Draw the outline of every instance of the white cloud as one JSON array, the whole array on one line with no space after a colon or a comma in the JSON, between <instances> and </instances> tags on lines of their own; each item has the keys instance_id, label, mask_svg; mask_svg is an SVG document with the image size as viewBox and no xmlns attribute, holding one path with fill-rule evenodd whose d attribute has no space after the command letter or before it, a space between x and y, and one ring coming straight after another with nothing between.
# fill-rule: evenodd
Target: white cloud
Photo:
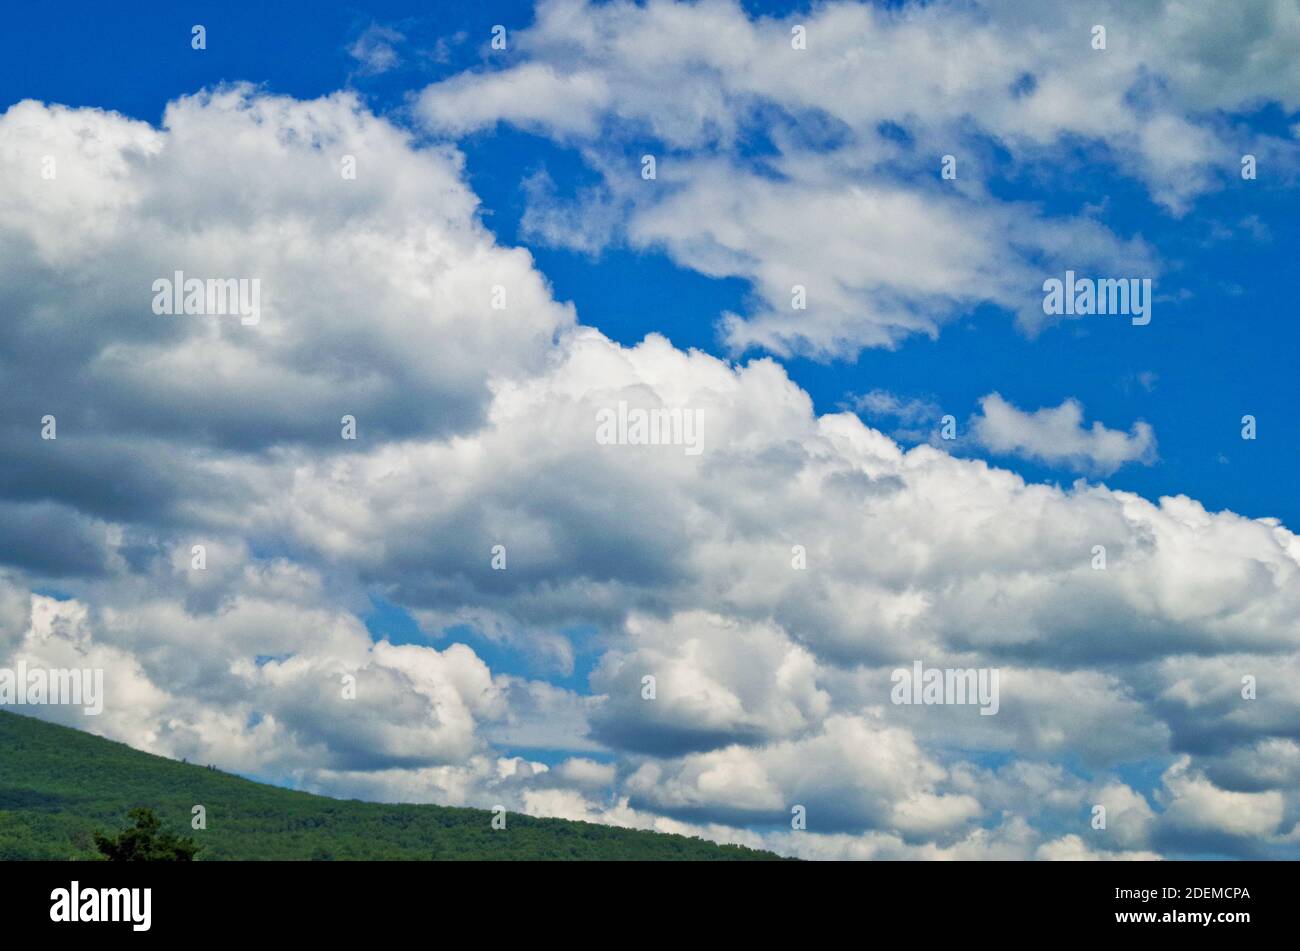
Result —
<instances>
[{"instance_id":1,"label":"white cloud","mask_svg":"<svg viewBox=\"0 0 1300 951\"><path fill-rule=\"evenodd\" d=\"M1189 759L1185 757L1171 767L1164 777L1168 804L1163 818L1166 825L1198 832L1212 832L1241 837L1266 837L1278 831L1284 815L1285 803L1282 793L1276 790L1254 793L1236 792L1219 789L1189 768Z\"/></svg>"},{"instance_id":2,"label":"white cloud","mask_svg":"<svg viewBox=\"0 0 1300 951\"><path fill-rule=\"evenodd\" d=\"M938 419L941 414L940 407L934 401L917 398L904 398L880 389L874 389L866 393L854 396L851 401L851 407L858 412L863 412L872 417L893 417L905 424L911 425L931 422Z\"/></svg>"},{"instance_id":3,"label":"white cloud","mask_svg":"<svg viewBox=\"0 0 1300 951\"><path fill-rule=\"evenodd\" d=\"M1146 851L1118 852L1096 850L1089 847L1078 834L1070 834L1039 846L1035 853L1035 858L1047 861L1155 861L1162 857L1157 853Z\"/></svg>"},{"instance_id":4,"label":"white cloud","mask_svg":"<svg viewBox=\"0 0 1300 951\"><path fill-rule=\"evenodd\" d=\"M349 56L358 61L362 75L377 75L393 69L400 63L400 56L396 47L405 40L404 35L395 29L379 24L370 24L348 48Z\"/></svg>"},{"instance_id":5,"label":"white cloud","mask_svg":"<svg viewBox=\"0 0 1300 951\"><path fill-rule=\"evenodd\" d=\"M817 666L813 655L772 624L745 623L698 611L676 614L662 622L633 615L627 621L627 645L619 644L606 652L591 677L592 688L610 698L592 719L597 735L618 746L661 753L714 747L730 742L746 742L795 734L816 725L830 710L830 696L817 686ZM642 685L646 676L654 677L655 696L648 700Z\"/></svg>"},{"instance_id":6,"label":"white cloud","mask_svg":"<svg viewBox=\"0 0 1300 951\"><path fill-rule=\"evenodd\" d=\"M641 767L625 784L633 805L644 805L685 815L789 823L793 807L804 805L809 828L832 832L877 827L926 837L960 827L980 814L979 802L969 794L946 794L937 788L946 778L946 771L922 752L906 731L884 726L870 717L835 715L824 720L821 730L805 739L775 743L756 748L735 746Z\"/></svg>"},{"instance_id":7,"label":"white cloud","mask_svg":"<svg viewBox=\"0 0 1300 951\"><path fill-rule=\"evenodd\" d=\"M514 70L477 79L467 74L452 77L439 86L438 96L425 95L420 99L419 107L427 121L440 132L461 135L500 122L512 122L528 126L543 125L561 132L592 136L599 130L596 112L608 101L605 87L600 77L583 73L562 73L546 64L525 64Z\"/></svg>"},{"instance_id":8,"label":"white cloud","mask_svg":"<svg viewBox=\"0 0 1300 951\"><path fill-rule=\"evenodd\" d=\"M0 233L6 353L16 354L20 341L45 353L40 365L13 357L2 362L19 396L15 416L70 407L59 428L79 435L89 460L109 449L102 441L127 432L137 444L149 438L210 445L267 446L290 439L339 446L339 420L346 412L361 421L361 439L473 424L485 406L489 371L540 367L553 333L572 322L572 311L554 302L526 251L498 247L474 217L478 201L461 181L458 154L440 149L413 150L409 135L367 113L348 93L308 102L254 94L250 87L235 87L176 100L165 111L162 130L96 110L18 103L0 117L0 176L31 184L8 193ZM151 311L153 281L179 270L193 276L260 279L262 320L251 328L226 318L157 316ZM495 285L507 288L507 313L490 307ZM40 179L44 154L57 160L55 180ZM355 181L341 175L345 155L358 161ZM75 414L95 405L94 426ZM135 477L173 481L182 475L157 473Z\"/></svg>"},{"instance_id":9,"label":"white cloud","mask_svg":"<svg viewBox=\"0 0 1300 951\"><path fill-rule=\"evenodd\" d=\"M973 417L971 423L973 438L993 454L1018 456L1048 465L1068 467L1076 471L1108 475L1129 462L1153 463L1156 457L1156 442L1153 427L1142 421L1135 423L1129 433L1108 428L1095 420L1089 428L1084 426L1084 409L1077 399L1067 399L1056 407L1047 407L1031 412L1020 410L996 392L980 398L981 412Z\"/></svg>"}]
</instances>

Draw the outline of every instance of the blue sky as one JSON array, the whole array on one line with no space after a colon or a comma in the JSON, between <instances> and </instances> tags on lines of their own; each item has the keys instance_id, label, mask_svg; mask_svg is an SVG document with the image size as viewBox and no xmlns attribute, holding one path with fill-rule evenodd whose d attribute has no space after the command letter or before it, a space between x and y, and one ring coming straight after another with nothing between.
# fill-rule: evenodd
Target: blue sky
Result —
<instances>
[{"instance_id":1,"label":"blue sky","mask_svg":"<svg viewBox=\"0 0 1300 951\"><path fill-rule=\"evenodd\" d=\"M45 199L28 184L0 218L9 297L22 329L1 341L16 390L11 432L56 401L69 456L24 447L0 479L9 530L0 588L36 597L12 643L80 629L121 669L136 707L104 729L128 741L329 794L467 802L509 795L517 807L690 831L821 857L1057 857L1087 851L1205 855L1290 854L1300 825L1300 702L1287 675L1300 660L1295 542L1252 519L1298 525L1295 288L1300 276L1300 78L1269 62L1297 23L1281 4L1258 0L1220 43L1213 25L1157 0L1136 13L1103 3L1030 14L1010 4L572 6L597 32L566 27L560 0L539 20L531 3L143 4L117 15L89 3L12 10L0 44L0 112L28 98L75 111L11 113L12 154L27 160L101 140L133 170L156 161L154 186L124 175ZM138 323L130 282L175 259L290 276L266 346L222 330L163 338ZM726 417L718 461L628 464L563 429L575 406L648 392L685 394ZM890 667L916 656L1007 668L1007 712L993 723L876 707ZM1048 279L1077 264L1081 277L1155 277L1151 324L1098 315L1027 328ZM384 676L389 693L356 718L321 712L309 685L339 664ZM791 795L819 801L835 827L810 846L780 830ZM316 173L345 148L362 156L364 198L341 197ZM468 287L508 282L515 324L482 324ZM1115 841L1084 841L1077 823L1099 796L1128 818ZM855 758L859 748L883 749L918 780L900 793ZM1246 713L1232 705L1241 673L1269 671L1275 691ZM645 722L639 676L662 670L671 712ZM52 314L101 313L93 333L46 336ZM332 420L357 407L368 444L335 446ZM209 539L214 570L200 578L183 570L195 538ZM811 24L806 59L782 60L790 23ZM1115 559L1107 581L1083 570L1098 539ZM886 438L814 418L850 409ZM786 571L792 541L830 574ZM785 287L806 280L813 307L790 313ZM924 40L945 53L950 73L908 53ZM484 553L507 540L512 567L495 575ZM1110 50L1087 49L1091 22L1110 25ZM603 338L587 341L568 326L567 305ZM1258 180L1235 173L1245 152L1261 154ZM1048 411L1080 404L1081 425L1064 425ZM1037 802L1046 786L1067 790L1068 807ZM957 154L958 182L939 177L942 153ZM937 438L942 413L957 419L957 442ZM227 99L178 99L247 82ZM644 153L658 157L658 181L639 177ZM487 46L496 23L509 28L508 50ZM1158 502L1182 494L1217 516ZM310 126L326 144L303 150L296 136ZM207 50L189 48L194 23L207 27ZM1062 491L1019 490L1004 473ZM358 101L307 105L343 89ZM106 109L154 128L97 118Z\"/></svg>"}]
</instances>

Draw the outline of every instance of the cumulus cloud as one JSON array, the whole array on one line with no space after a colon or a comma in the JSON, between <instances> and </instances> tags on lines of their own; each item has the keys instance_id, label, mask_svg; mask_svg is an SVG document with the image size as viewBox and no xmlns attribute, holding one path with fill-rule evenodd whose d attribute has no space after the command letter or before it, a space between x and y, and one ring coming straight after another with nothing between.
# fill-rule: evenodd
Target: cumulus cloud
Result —
<instances>
[{"instance_id":1,"label":"cumulus cloud","mask_svg":"<svg viewBox=\"0 0 1300 951\"><path fill-rule=\"evenodd\" d=\"M1281 827L1286 811L1286 801L1282 791L1242 792L1218 788L1193 769L1188 758L1182 757L1164 775L1164 796L1167 806L1161 818L1164 841L1181 837L1186 841L1205 844L1206 848L1243 854L1258 854L1261 843L1286 830Z\"/></svg>"},{"instance_id":2,"label":"cumulus cloud","mask_svg":"<svg viewBox=\"0 0 1300 951\"><path fill-rule=\"evenodd\" d=\"M1084 425L1084 408L1078 400L1071 398L1054 407L1047 407L1031 412L1022 411L995 392L980 399L981 412L972 417L971 428L974 439L987 450L998 455L1011 455L1054 466L1062 466L1083 472L1107 476L1130 461L1150 465L1156 459L1156 442L1153 428L1143 421L1136 422L1128 433L1108 428L1096 420L1089 428Z\"/></svg>"},{"instance_id":3,"label":"cumulus cloud","mask_svg":"<svg viewBox=\"0 0 1300 951\"><path fill-rule=\"evenodd\" d=\"M642 803L687 816L701 812L715 818L758 819L772 824L785 821L794 807L803 806L811 825L828 832L883 827L907 837L915 833L927 837L961 826L981 812L977 799L963 793L944 793L939 787L947 775L943 767L926 756L906 731L882 726L871 716L835 716L826 718L819 731L803 740L776 743L757 748L733 746L672 762L647 764L627 779L632 805Z\"/></svg>"},{"instance_id":4,"label":"cumulus cloud","mask_svg":"<svg viewBox=\"0 0 1300 951\"><path fill-rule=\"evenodd\" d=\"M626 625L627 638L606 652L591 678L593 688L610 697L593 718L596 733L616 746L648 752L668 753L713 748L732 742L754 742L796 734L818 724L830 710L830 696L817 686L817 665L813 655L771 623L748 623L695 611L675 615L662 621L632 615Z\"/></svg>"},{"instance_id":5,"label":"cumulus cloud","mask_svg":"<svg viewBox=\"0 0 1300 951\"><path fill-rule=\"evenodd\" d=\"M3 234L4 373L14 381L15 419L56 414L63 438L75 439L82 450L62 465L91 473L110 467L129 471L168 507L170 490L193 472L194 459L171 458L172 473L151 470L149 441L179 441L199 452L212 447L263 448L291 441L338 446L339 420L345 412L365 420L371 436L454 430L480 420L488 398L486 368L539 367L552 334L572 322L571 311L553 301L525 251L498 247L473 217L477 201L460 180L459 156L443 150L412 150L408 134L371 116L347 93L309 102L255 95L249 87L235 87L176 100L167 108L161 130L102 111L19 102L0 117L0 174L30 184L6 195ZM262 318L255 328L213 317L159 317L151 311L153 281L180 272L200 278L260 279ZM47 457L31 451L26 432L5 430L19 457L8 475L18 497L43 497L52 480ZM509 286L508 316L491 308L494 285ZM55 159L56 179L41 180L41 157ZM355 180L340 174L345 155L358 160Z\"/></svg>"}]
</instances>

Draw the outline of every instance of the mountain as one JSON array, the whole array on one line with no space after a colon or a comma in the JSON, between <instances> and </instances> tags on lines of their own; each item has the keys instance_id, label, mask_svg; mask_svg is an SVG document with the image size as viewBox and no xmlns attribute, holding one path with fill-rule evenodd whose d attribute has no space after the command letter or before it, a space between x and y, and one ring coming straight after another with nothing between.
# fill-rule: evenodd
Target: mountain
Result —
<instances>
[{"instance_id":1,"label":"mountain","mask_svg":"<svg viewBox=\"0 0 1300 951\"><path fill-rule=\"evenodd\" d=\"M0 859L98 859L93 840L95 831L115 833L127 825L127 811L138 806L152 808L168 830L195 839L201 847L197 860L246 859L330 859L773 860L776 854L676 835L615 828L591 823L508 814L506 830L492 830L490 811L429 805L398 805L339 800L262 784L203 766L176 762L77 730L0 710ZM191 809L198 804L206 808L207 830L191 830Z\"/></svg>"}]
</instances>

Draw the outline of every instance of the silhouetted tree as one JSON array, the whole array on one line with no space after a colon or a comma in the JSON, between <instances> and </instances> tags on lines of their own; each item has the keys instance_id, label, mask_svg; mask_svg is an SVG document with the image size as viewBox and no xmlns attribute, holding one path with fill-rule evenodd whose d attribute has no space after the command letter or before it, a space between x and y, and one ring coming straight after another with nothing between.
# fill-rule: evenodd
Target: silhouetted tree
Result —
<instances>
[{"instance_id":1,"label":"silhouetted tree","mask_svg":"<svg viewBox=\"0 0 1300 951\"><path fill-rule=\"evenodd\" d=\"M180 837L162 830L160 821L150 808L136 808L129 811L129 818L135 822L134 827L125 829L116 838L96 832L94 836L96 847L109 861L192 861L200 847L192 839Z\"/></svg>"}]
</instances>

